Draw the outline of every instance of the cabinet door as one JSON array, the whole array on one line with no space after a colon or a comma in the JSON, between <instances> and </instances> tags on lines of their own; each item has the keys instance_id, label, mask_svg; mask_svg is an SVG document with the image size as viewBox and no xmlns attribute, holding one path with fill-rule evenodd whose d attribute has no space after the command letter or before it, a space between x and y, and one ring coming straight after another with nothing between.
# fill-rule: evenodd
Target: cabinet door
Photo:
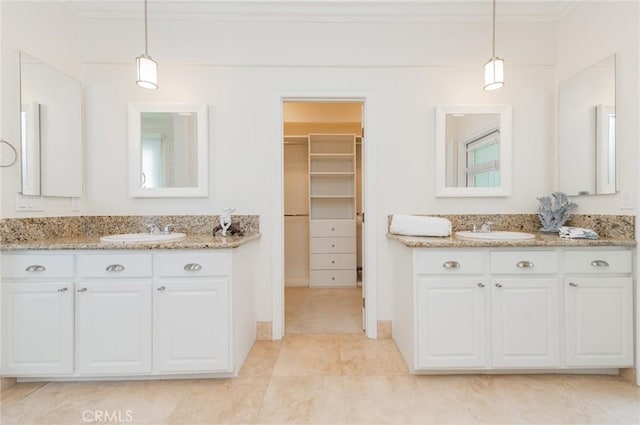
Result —
<instances>
[{"instance_id":1,"label":"cabinet door","mask_svg":"<svg viewBox=\"0 0 640 425\"><path fill-rule=\"evenodd\" d=\"M146 281L102 281L100 282L82 282L77 285L76 307L77 311L77 338L78 372L85 374L112 374L151 373L151 283Z\"/></svg>"},{"instance_id":2,"label":"cabinet door","mask_svg":"<svg viewBox=\"0 0 640 425\"><path fill-rule=\"evenodd\" d=\"M20 282L4 282L2 286L3 362L2 374L8 376L16 376L69 374L73 372L73 284L68 282L44 282L40 283Z\"/></svg>"},{"instance_id":3,"label":"cabinet door","mask_svg":"<svg viewBox=\"0 0 640 425\"><path fill-rule=\"evenodd\" d=\"M416 329L417 335L417 369L442 367L459 368L479 368L485 366L486 354L486 292L488 291L481 279L418 278L416 307L417 321Z\"/></svg>"},{"instance_id":4,"label":"cabinet door","mask_svg":"<svg viewBox=\"0 0 640 425\"><path fill-rule=\"evenodd\" d=\"M633 302L632 279L627 277L583 277L581 278L566 278L564 283L565 299L565 318L566 360L567 366L604 366L627 367L633 365Z\"/></svg>"},{"instance_id":5,"label":"cabinet door","mask_svg":"<svg viewBox=\"0 0 640 425\"><path fill-rule=\"evenodd\" d=\"M155 344L154 361L156 372L167 372L190 371L197 372L231 371L230 358L229 282L226 278L188 279L165 280L154 285L154 307L155 313L154 340Z\"/></svg>"},{"instance_id":6,"label":"cabinet door","mask_svg":"<svg viewBox=\"0 0 640 425\"><path fill-rule=\"evenodd\" d=\"M556 278L523 278L519 279L492 279L492 358L494 367L511 367L522 368L555 367L559 366L559 284Z\"/></svg>"}]
</instances>

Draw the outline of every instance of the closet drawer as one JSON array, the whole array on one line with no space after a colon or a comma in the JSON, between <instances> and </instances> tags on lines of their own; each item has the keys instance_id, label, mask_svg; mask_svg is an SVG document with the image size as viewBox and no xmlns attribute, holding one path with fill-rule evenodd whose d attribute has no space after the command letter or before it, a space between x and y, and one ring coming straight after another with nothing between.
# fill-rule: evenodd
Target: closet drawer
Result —
<instances>
[{"instance_id":1,"label":"closet drawer","mask_svg":"<svg viewBox=\"0 0 640 425\"><path fill-rule=\"evenodd\" d=\"M341 237L356 237L356 229L355 220L310 220L310 237L332 237L336 236Z\"/></svg>"},{"instance_id":2,"label":"closet drawer","mask_svg":"<svg viewBox=\"0 0 640 425\"><path fill-rule=\"evenodd\" d=\"M630 250L601 250L566 251L564 255L564 267L566 273L587 273L591 274L612 273L631 273L632 269L632 256Z\"/></svg>"},{"instance_id":3,"label":"closet drawer","mask_svg":"<svg viewBox=\"0 0 640 425\"><path fill-rule=\"evenodd\" d=\"M56 254L17 255L9 254L2 254L2 277L7 278L72 278L74 275L74 255Z\"/></svg>"},{"instance_id":4,"label":"closet drawer","mask_svg":"<svg viewBox=\"0 0 640 425\"><path fill-rule=\"evenodd\" d=\"M311 237L310 240L310 253L356 253L356 237L348 238Z\"/></svg>"},{"instance_id":5,"label":"closet drawer","mask_svg":"<svg viewBox=\"0 0 640 425\"><path fill-rule=\"evenodd\" d=\"M558 252L554 251L510 251L508 252L491 252L491 274L551 274L559 272Z\"/></svg>"},{"instance_id":6,"label":"closet drawer","mask_svg":"<svg viewBox=\"0 0 640 425\"><path fill-rule=\"evenodd\" d=\"M316 287L320 286L331 287L355 287L357 278L356 269L351 270L310 270L310 286Z\"/></svg>"},{"instance_id":7,"label":"closet drawer","mask_svg":"<svg viewBox=\"0 0 640 425\"><path fill-rule=\"evenodd\" d=\"M310 268L313 269L356 269L356 256L355 252L350 254L311 254L310 259Z\"/></svg>"},{"instance_id":8,"label":"closet drawer","mask_svg":"<svg viewBox=\"0 0 640 425\"><path fill-rule=\"evenodd\" d=\"M417 249L415 252L414 263L415 273L420 274L458 274L462 275L467 274L483 274L485 267L484 254L480 251L466 251L457 249L447 250Z\"/></svg>"},{"instance_id":9,"label":"closet drawer","mask_svg":"<svg viewBox=\"0 0 640 425\"><path fill-rule=\"evenodd\" d=\"M78 257L78 269L80 277L101 278L143 277L152 277L152 259L151 254L128 254L112 254L82 255Z\"/></svg>"},{"instance_id":10,"label":"closet drawer","mask_svg":"<svg viewBox=\"0 0 640 425\"><path fill-rule=\"evenodd\" d=\"M159 254L154 255L154 266L155 274L160 277L189 277L212 276L227 276L231 274L231 254L227 252L211 252L209 253L181 253Z\"/></svg>"}]
</instances>

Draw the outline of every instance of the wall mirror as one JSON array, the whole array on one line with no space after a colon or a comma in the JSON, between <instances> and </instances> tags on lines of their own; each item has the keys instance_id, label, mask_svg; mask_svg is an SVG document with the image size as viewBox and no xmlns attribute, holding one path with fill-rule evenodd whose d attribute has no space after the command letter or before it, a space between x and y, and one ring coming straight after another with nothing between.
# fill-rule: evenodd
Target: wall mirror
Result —
<instances>
[{"instance_id":1,"label":"wall mirror","mask_svg":"<svg viewBox=\"0 0 640 425\"><path fill-rule=\"evenodd\" d=\"M82 119L82 85L79 81L30 55L20 51L20 112L21 189L23 195L62 197L81 197L83 184Z\"/></svg>"},{"instance_id":2,"label":"wall mirror","mask_svg":"<svg viewBox=\"0 0 640 425\"><path fill-rule=\"evenodd\" d=\"M129 191L131 197L206 197L208 193L208 109L206 105L158 104L129 104Z\"/></svg>"},{"instance_id":3,"label":"wall mirror","mask_svg":"<svg viewBox=\"0 0 640 425\"><path fill-rule=\"evenodd\" d=\"M489 197L506 196L511 195L511 108L507 106L454 106L436 108L436 195L444 197L476 197L485 196Z\"/></svg>"},{"instance_id":4,"label":"wall mirror","mask_svg":"<svg viewBox=\"0 0 640 425\"><path fill-rule=\"evenodd\" d=\"M591 195L616 193L616 138L615 55L612 55L563 81L559 84L558 117L558 189L570 195Z\"/></svg>"}]
</instances>

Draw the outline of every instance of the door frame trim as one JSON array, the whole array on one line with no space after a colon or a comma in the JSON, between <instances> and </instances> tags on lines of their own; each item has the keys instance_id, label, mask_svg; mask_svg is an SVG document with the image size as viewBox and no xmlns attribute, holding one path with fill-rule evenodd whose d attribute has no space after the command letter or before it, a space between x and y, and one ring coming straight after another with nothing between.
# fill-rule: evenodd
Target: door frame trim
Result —
<instances>
[{"instance_id":1,"label":"door frame trim","mask_svg":"<svg viewBox=\"0 0 640 425\"><path fill-rule=\"evenodd\" d=\"M273 172L272 215L273 240L272 247L272 339L276 340L283 339L284 333L284 192L283 104L287 101L314 102L362 102L364 113L363 126L366 132L363 145L362 181L363 189L362 200L363 210L366 214L366 219L363 225L363 266L364 294L366 301L366 310L365 325L367 338L377 339L377 272L376 268L377 238L375 227L377 221L376 194L376 155L375 101L373 94L366 92L322 92L306 91L302 92L281 92L276 94L273 101L274 121L272 140L273 146L272 168Z\"/></svg>"}]
</instances>

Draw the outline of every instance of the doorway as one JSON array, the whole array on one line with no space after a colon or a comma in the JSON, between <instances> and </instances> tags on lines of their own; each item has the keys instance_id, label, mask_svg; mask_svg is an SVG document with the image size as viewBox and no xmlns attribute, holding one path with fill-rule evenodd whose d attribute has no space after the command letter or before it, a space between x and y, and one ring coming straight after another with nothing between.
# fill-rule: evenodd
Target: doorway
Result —
<instances>
[{"instance_id":1,"label":"doorway","mask_svg":"<svg viewBox=\"0 0 640 425\"><path fill-rule=\"evenodd\" d=\"M364 102L360 100L286 100L282 103L284 215L284 303L285 333L355 333L364 331L366 320L364 304L363 204L363 184Z\"/></svg>"}]
</instances>

